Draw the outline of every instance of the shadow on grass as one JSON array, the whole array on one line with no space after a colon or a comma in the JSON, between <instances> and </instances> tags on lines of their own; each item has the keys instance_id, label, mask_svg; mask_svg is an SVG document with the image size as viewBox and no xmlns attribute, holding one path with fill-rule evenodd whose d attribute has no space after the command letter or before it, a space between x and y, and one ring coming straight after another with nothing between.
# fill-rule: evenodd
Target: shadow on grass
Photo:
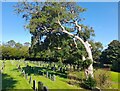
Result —
<instances>
[{"instance_id":1,"label":"shadow on grass","mask_svg":"<svg viewBox=\"0 0 120 91\"><path fill-rule=\"evenodd\" d=\"M26 71L24 72L29 74L28 75L34 74L35 75L40 75L41 71L42 73L43 71L46 76L46 72L47 72L52 75L56 75L64 78L67 78L67 73L57 71L53 71L50 69L48 69L44 67L38 67L34 66L32 67L23 67L22 69Z\"/></svg>"},{"instance_id":2,"label":"shadow on grass","mask_svg":"<svg viewBox=\"0 0 120 91\"><path fill-rule=\"evenodd\" d=\"M4 91L6 89L13 89L14 88L16 83L18 82L11 77L9 77L11 76L3 73L2 76L2 90Z\"/></svg>"}]
</instances>

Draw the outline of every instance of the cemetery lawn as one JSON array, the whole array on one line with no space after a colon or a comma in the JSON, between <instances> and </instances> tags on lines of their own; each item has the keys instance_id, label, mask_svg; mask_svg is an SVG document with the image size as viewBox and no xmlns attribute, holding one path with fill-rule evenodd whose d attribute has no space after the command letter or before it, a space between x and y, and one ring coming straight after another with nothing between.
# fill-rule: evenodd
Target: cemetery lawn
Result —
<instances>
[{"instance_id":1,"label":"cemetery lawn","mask_svg":"<svg viewBox=\"0 0 120 91\"><path fill-rule=\"evenodd\" d=\"M5 63L5 67L2 75L2 79L3 83L2 85L3 89L31 89L32 91L32 84L34 83L29 84L29 80L30 76L28 76L28 80L26 79L25 78L25 77L21 75L20 71L18 71L17 66L18 64L22 67L24 68L25 67L25 63L22 61L18 62L20 61L12 60L13 61L7 60ZM81 89L83 89L79 87L81 86L69 85L68 83L69 79L62 77L58 75L56 75L56 79L57 80L53 81L48 78L45 77L47 76L42 76L38 74L33 73L29 74L32 76L32 80L36 80L36 82L40 81L43 82L44 86L45 86L49 89L73 89L73 90L74 91L74 89ZM119 79L120 73L111 71L108 72L110 72L110 76L112 84L112 88L111 86L112 90L113 88L118 89L119 86L120 88L120 77ZM72 73L78 75L78 77L83 76L84 78L84 74L83 72L79 73L81 72L74 72ZM35 68L36 68L36 64L35 64L28 62L29 65ZM44 71L44 70L49 72L50 73L54 73L53 71L45 69L40 69ZM97 69L99 70L96 70L95 74L96 74L102 69ZM2 65L2 61L0 61L0 69ZM38 84L36 84L36 87L38 87Z\"/></svg>"},{"instance_id":2,"label":"cemetery lawn","mask_svg":"<svg viewBox=\"0 0 120 91\"><path fill-rule=\"evenodd\" d=\"M25 79L25 76L24 78L18 70L17 67L18 62L21 66L21 67L25 67L25 66L24 62L12 61L11 63L10 60L8 60L5 62L5 66L2 76L2 83L3 81L2 88L5 89L31 89L32 91L32 84L33 83L29 84L29 77L31 76L28 76L28 80ZM36 80L36 82L40 81L43 82L44 85L49 89L80 89L80 87L74 86L69 85L66 81L67 81L67 79L57 76L56 77L56 81L53 81L49 79L44 76L37 75L31 74L32 78L32 80ZM29 65L34 66L35 66L35 64L29 63ZM2 63L0 60L0 65L1 67L1 63ZM38 86L37 84L36 87Z\"/></svg>"}]
</instances>

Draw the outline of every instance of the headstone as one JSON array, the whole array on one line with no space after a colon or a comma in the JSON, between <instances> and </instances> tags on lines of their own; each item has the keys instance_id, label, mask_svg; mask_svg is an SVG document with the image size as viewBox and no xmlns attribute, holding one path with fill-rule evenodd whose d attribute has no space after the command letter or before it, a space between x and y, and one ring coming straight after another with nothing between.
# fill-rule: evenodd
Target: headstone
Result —
<instances>
[{"instance_id":1,"label":"headstone","mask_svg":"<svg viewBox=\"0 0 120 91\"><path fill-rule=\"evenodd\" d=\"M43 91L43 84L40 80L38 83L38 91Z\"/></svg>"},{"instance_id":2,"label":"headstone","mask_svg":"<svg viewBox=\"0 0 120 91\"><path fill-rule=\"evenodd\" d=\"M77 65L75 65L75 69L77 72Z\"/></svg>"},{"instance_id":3,"label":"headstone","mask_svg":"<svg viewBox=\"0 0 120 91\"><path fill-rule=\"evenodd\" d=\"M51 79L51 74L49 74L49 79Z\"/></svg>"},{"instance_id":4,"label":"headstone","mask_svg":"<svg viewBox=\"0 0 120 91\"><path fill-rule=\"evenodd\" d=\"M53 75L52 78L53 81L57 80L56 79L55 75Z\"/></svg>"},{"instance_id":5,"label":"headstone","mask_svg":"<svg viewBox=\"0 0 120 91\"><path fill-rule=\"evenodd\" d=\"M48 91L48 89L45 85L43 88L43 91Z\"/></svg>"},{"instance_id":6,"label":"headstone","mask_svg":"<svg viewBox=\"0 0 120 91\"><path fill-rule=\"evenodd\" d=\"M48 70L46 73L46 77L48 78Z\"/></svg>"},{"instance_id":7,"label":"headstone","mask_svg":"<svg viewBox=\"0 0 120 91\"><path fill-rule=\"evenodd\" d=\"M33 80L33 90L36 90L36 80Z\"/></svg>"},{"instance_id":8,"label":"headstone","mask_svg":"<svg viewBox=\"0 0 120 91\"><path fill-rule=\"evenodd\" d=\"M42 72L42 76L44 76L44 72Z\"/></svg>"},{"instance_id":9,"label":"headstone","mask_svg":"<svg viewBox=\"0 0 120 91\"><path fill-rule=\"evenodd\" d=\"M60 72L63 72L63 70L61 66L60 68Z\"/></svg>"},{"instance_id":10,"label":"headstone","mask_svg":"<svg viewBox=\"0 0 120 91\"><path fill-rule=\"evenodd\" d=\"M75 71L75 65L73 65L73 71Z\"/></svg>"},{"instance_id":11,"label":"headstone","mask_svg":"<svg viewBox=\"0 0 120 91\"><path fill-rule=\"evenodd\" d=\"M25 78L28 79L28 74L25 74Z\"/></svg>"},{"instance_id":12,"label":"headstone","mask_svg":"<svg viewBox=\"0 0 120 91\"><path fill-rule=\"evenodd\" d=\"M25 78L25 73L24 69L22 73L23 75Z\"/></svg>"},{"instance_id":13,"label":"headstone","mask_svg":"<svg viewBox=\"0 0 120 91\"><path fill-rule=\"evenodd\" d=\"M18 67L19 72L21 68L19 64Z\"/></svg>"},{"instance_id":14,"label":"headstone","mask_svg":"<svg viewBox=\"0 0 120 91\"><path fill-rule=\"evenodd\" d=\"M32 77L30 76L29 82L31 85L32 81Z\"/></svg>"}]
</instances>

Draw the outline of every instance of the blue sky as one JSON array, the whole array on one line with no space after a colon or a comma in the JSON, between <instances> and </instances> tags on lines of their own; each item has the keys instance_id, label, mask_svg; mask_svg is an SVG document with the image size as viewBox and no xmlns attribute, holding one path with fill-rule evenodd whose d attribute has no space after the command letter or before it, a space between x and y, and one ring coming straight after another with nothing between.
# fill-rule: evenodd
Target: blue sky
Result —
<instances>
[{"instance_id":1,"label":"blue sky","mask_svg":"<svg viewBox=\"0 0 120 91\"><path fill-rule=\"evenodd\" d=\"M96 36L93 38L95 41L99 41L103 43L104 47L105 46L111 42L112 40L117 39L118 39L118 3L116 2L98 2L81 2L83 3L79 3L79 5L85 8L87 8L87 11L80 16L84 17L86 20L82 23L89 26L92 26L94 28ZM10 40L13 39L17 42L21 42L22 43L26 42L30 42L31 38L29 31L25 30L23 27L25 23L24 19L21 18L21 16L17 16L14 12L13 9L14 11L13 5L16 3L12 3L4 2L2 4L2 41L5 42Z\"/></svg>"}]
</instances>

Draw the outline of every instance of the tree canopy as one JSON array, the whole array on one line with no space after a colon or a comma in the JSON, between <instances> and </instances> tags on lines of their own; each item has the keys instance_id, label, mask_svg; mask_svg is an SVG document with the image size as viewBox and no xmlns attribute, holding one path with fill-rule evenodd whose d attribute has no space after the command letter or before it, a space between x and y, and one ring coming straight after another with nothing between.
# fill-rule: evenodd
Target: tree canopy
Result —
<instances>
[{"instance_id":1,"label":"tree canopy","mask_svg":"<svg viewBox=\"0 0 120 91\"><path fill-rule=\"evenodd\" d=\"M114 40L108 44L108 48L103 51L101 57L100 56L100 61L104 64L111 64L112 66L112 70L117 71L119 71L120 72L118 64L119 66L120 64L120 57L119 59L120 55L120 42L118 40Z\"/></svg>"},{"instance_id":2,"label":"tree canopy","mask_svg":"<svg viewBox=\"0 0 120 91\"><path fill-rule=\"evenodd\" d=\"M2 51L2 59L18 59L25 58L29 57L29 47L27 46L22 45L21 43L17 43L13 40L12 40L8 41L8 42L1 45L0 48Z\"/></svg>"}]
</instances>

